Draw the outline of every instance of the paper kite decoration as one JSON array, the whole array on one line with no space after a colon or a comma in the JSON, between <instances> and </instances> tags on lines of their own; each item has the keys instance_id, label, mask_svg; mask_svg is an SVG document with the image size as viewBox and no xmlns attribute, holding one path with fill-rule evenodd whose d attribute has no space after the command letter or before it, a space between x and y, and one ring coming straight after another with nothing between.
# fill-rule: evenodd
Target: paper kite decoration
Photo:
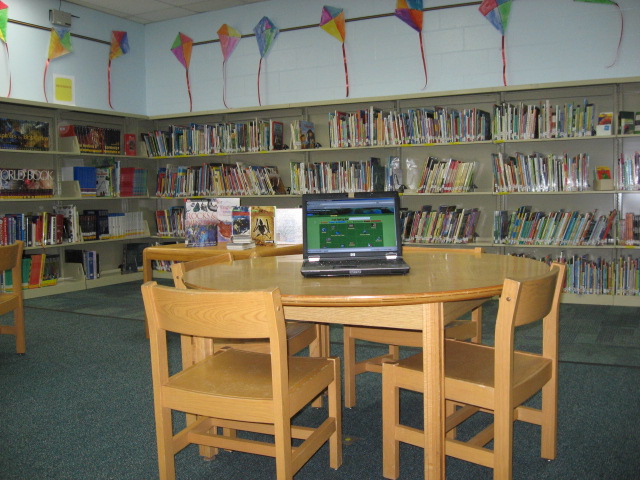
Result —
<instances>
[{"instance_id":1,"label":"paper kite decoration","mask_svg":"<svg viewBox=\"0 0 640 480\"><path fill-rule=\"evenodd\" d=\"M511 6L512 0L483 0L479 8L480 11L502 35L502 44L503 80L503 84L507 86L506 75L506 65L505 42L505 33L507 28Z\"/></svg>"},{"instance_id":2,"label":"paper kite decoration","mask_svg":"<svg viewBox=\"0 0 640 480\"><path fill-rule=\"evenodd\" d=\"M608 68L612 67L617 61L621 44L623 33L624 24L623 17L623 13L618 3L614 1L610 0L573 0L575 1L587 3L595 3L608 5L612 5L616 6L619 12L620 16L620 23L621 25L620 30L619 41L617 46L615 58L611 64L606 67Z\"/></svg>"},{"instance_id":3,"label":"paper kite decoration","mask_svg":"<svg viewBox=\"0 0 640 480\"><path fill-rule=\"evenodd\" d=\"M4 44L7 58L7 63L9 66L9 53L7 41L7 34L8 12L8 6L0 0L0 40ZM8 90L7 97L10 97L11 93L11 73L8 65L9 79L9 86Z\"/></svg>"},{"instance_id":4,"label":"paper kite decoration","mask_svg":"<svg viewBox=\"0 0 640 480\"><path fill-rule=\"evenodd\" d=\"M111 64L112 60L128 53L129 48L127 32L121 31L112 31L111 38L111 43L108 64L108 100L109 106L113 109L111 101Z\"/></svg>"},{"instance_id":5,"label":"paper kite decoration","mask_svg":"<svg viewBox=\"0 0 640 480\"><path fill-rule=\"evenodd\" d=\"M190 86L189 71L193 41L190 37L182 33L178 33L172 45L171 50L179 61L185 67L186 73L187 90L188 92L190 107L190 111L192 111L192 98Z\"/></svg>"},{"instance_id":6,"label":"paper kite decoration","mask_svg":"<svg viewBox=\"0 0 640 480\"><path fill-rule=\"evenodd\" d=\"M259 105L261 105L260 86L260 74L262 61L269 52L279 32L279 30L269 18L264 16L254 28L253 30L256 36L257 41L261 57L260 59L258 71L258 95Z\"/></svg>"},{"instance_id":7,"label":"paper kite decoration","mask_svg":"<svg viewBox=\"0 0 640 480\"><path fill-rule=\"evenodd\" d=\"M46 90L46 77L48 68L51 61L52 60L72 52L73 48L71 42L71 36L70 29L56 26L51 28L50 40L47 61L46 61L43 79L43 85L45 100L48 101Z\"/></svg>"},{"instance_id":8,"label":"paper kite decoration","mask_svg":"<svg viewBox=\"0 0 640 480\"><path fill-rule=\"evenodd\" d=\"M349 97L349 86L347 62L344 42L346 37L345 20L343 9L329 6L324 6L321 13L320 27L325 31L341 42L345 74L346 96Z\"/></svg>"},{"instance_id":9,"label":"paper kite decoration","mask_svg":"<svg viewBox=\"0 0 640 480\"><path fill-rule=\"evenodd\" d=\"M425 84L423 88L426 88L428 80L426 60L424 53L423 36L422 32L423 26L423 0L397 0L395 12L395 16L396 16L418 32L419 38L419 44L425 79Z\"/></svg>"},{"instance_id":10,"label":"paper kite decoration","mask_svg":"<svg viewBox=\"0 0 640 480\"><path fill-rule=\"evenodd\" d=\"M226 63L241 39L241 34L235 29L224 23L217 31L218 36L223 56L223 102L226 108L228 108L226 101Z\"/></svg>"}]
</instances>

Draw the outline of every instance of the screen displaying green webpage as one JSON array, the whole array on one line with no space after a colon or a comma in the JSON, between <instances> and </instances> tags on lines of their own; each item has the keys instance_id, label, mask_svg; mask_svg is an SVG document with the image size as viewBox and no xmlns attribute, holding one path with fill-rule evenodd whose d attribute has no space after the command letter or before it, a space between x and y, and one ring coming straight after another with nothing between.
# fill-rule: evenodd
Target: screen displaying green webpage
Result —
<instances>
[{"instance_id":1,"label":"screen displaying green webpage","mask_svg":"<svg viewBox=\"0 0 640 480\"><path fill-rule=\"evenodd\" d=\"M307 204L306 228L308 253L341 252L376 252L395 251L397 247L397 239L395 205L395 199L391 198L348 198L312 201Z\"/></svg>"}]
</instances>

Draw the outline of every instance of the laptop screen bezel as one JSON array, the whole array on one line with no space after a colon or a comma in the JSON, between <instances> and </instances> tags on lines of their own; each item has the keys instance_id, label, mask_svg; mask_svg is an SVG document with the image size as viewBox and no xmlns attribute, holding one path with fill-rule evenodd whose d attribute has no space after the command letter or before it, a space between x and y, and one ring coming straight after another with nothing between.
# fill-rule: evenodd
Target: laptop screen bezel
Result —
<instances>
[{"instance_id":1,"label":"laptop screen bezel","mask_svg":"<svg viewBox=\"0 0 640 480\"><path fill-rule=\"evenodd\" d=\"M394 254L401 258L402 254L402 241L400 223L400 201L398 193L394 191L381 191L379 192L356 192L351 194L343 193L319 194L303 194L302 197L303 258L305 259L318 257L323 258L347 259L368 258L378 258L385 255ZM307 220L307 206L309 201L341 199L349 198L364 199L369 198L373 199L388 198L392 198L394 203L394 213L396 244L396 250L385 252L342 252L338 251L334 252L318 253L309 253L308 249Z\"/></svg>"}]
</instances>

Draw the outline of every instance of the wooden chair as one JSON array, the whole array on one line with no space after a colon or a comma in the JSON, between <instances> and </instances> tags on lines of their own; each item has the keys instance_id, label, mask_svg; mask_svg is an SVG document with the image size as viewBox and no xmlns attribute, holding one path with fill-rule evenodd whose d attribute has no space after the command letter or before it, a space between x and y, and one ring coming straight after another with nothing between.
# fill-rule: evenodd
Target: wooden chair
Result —
<instances>
[{"instance_id":1,"label":"wooden chair","mask_svg":"<svg viewBox=\"0 0 640 480\"><path fill-rule=\"evenodd\" d=\"M307 347L318 338L317 331L317 326L311 323L295 322L286 322L287 343L290 355L294 355ZM243 339L231 343L226 339L218 339L214 342L212 341L192 340L192 348L197 358L202 358L202 354L212 354L214 348L220 348L226 346L265 353L269 352L269 342ZM175 286L181 289L187 288L183 281L183 277L185 273L197 268L218 264L231 264L234 260L231 252L187 262L174 263L171 268ZM183 361L192 361L183 357ZM189 351L183 348L183 352Z\"/></svg>"},{"instance_id":2,"label":"wooden chair","mask_svg":"<svg viewBox=\"0 0 640 480\"><path fill-rule=\"evenodd\" d=\"M175 479L175 454L191 443L275 457L277 479L290 479L328 440L330 466L336 470L342 463L341 436L340 363L338 358L287 356L285 323L279 290L236 292L208 291L158 286L156 282L147 282L141 288L150 329L151 359L159 468L159 479ZM271 353L258 353L226 347L185 369L170 375L168 357L167 335L169 331L182 335L212 338L267 338ZM317 428L291 425L291 418L326 389L328 393L328 416ZM198 415L198 419L179 432L173 434L172 415L173 410ZM273 442L241 437L236 434L238 430L273 436ZM292 438L301 439L302 443L292 446Z\"/></svg>"},{"instance_id":3,"label":"wooden chair","mask_svg":"<svg viewBox=\"0 0 640 480\"><path fill-rule=\"evenodd\" d=\"M22 285L22 264L23 244L22 240L7 246L0 246L0 273L11 269L13 286L11 292L0 292L0 316L13 311L13 325L0 325L0 334L5 334L14 335L16 340L16 352L19 354L26 354L26 348L23 298Z\"/></svg>"},{"instance_id":4,"label":"wooden chair","mask_svg":"<svg viewBox=\"0 0 640 480\"><path fill-rule=\"evenodd\" d=\"M388 361L399 361L400 346L409 347L422 347L422 335L420 331L403 330L369 327L357 327L345 326L343 330L345 390L345 406L350 408L356 405L356 375L368 372L382 373L382 363ZM482 307L478 307L471 312L471 320L457 320L448 325L445 334L448 338L453 338L461 340L470 340L481 343L482 321ZM365 341L389 345L388 352L380 356L359 361L356 360L356 340ZM479 255L483 251L481 247L471 248L438 248L416 247L403 247L404 252L419 251L423 252L428 251L445 252L455 254L472 254Z\"/></svg>"},{"instance_id":5,"label":"wooden chair","mask_svg":"<svg viewBox=\"0 0 640 480\"><path fill-rule=\"evenodd\" d=\"M513 423L518 420L541 425L541 457L554 460L556 453L557 431L557 389L559 304L565 272L565 265L553 264L549 274L535 279L520 281L506 279L499 303L495 335L495 347L445 339L445 380L444 391L447 413L445 447L445 454L494 469L494 479L504 480L512 478ZM383 365L383 477L395 480L399 474L399 441L424 447L424 433L399 423L399 389L406 389L423 392L422 353L397 362ZM542 353L538 354L514 350L515 327L528 324L542 318ZM456 438L456 428L478 411L493 413L493 423L466 442ZM541 389L543 406L539 409L522 405ZM493 439L493 451L484 447Z\"/></svg>"}]
</instances>

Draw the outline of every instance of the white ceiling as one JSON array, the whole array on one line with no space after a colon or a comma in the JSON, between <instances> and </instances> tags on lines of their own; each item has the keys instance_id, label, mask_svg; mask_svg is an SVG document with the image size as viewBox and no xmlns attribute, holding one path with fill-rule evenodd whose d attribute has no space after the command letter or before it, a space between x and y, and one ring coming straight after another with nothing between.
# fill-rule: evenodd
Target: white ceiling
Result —
<instances>
[{"instance_id":1,"label":"white ceiling","mask_svg":"<svg viewBox=\"0 0 640 480\"><path fill-rule=\"evenodd\" d=\"M268 0L64 0L67 2L85 7L140 23L145 24L184 17L205 12L224 9L236 6L261 2Z\"/></svg>"}]
</instances>

